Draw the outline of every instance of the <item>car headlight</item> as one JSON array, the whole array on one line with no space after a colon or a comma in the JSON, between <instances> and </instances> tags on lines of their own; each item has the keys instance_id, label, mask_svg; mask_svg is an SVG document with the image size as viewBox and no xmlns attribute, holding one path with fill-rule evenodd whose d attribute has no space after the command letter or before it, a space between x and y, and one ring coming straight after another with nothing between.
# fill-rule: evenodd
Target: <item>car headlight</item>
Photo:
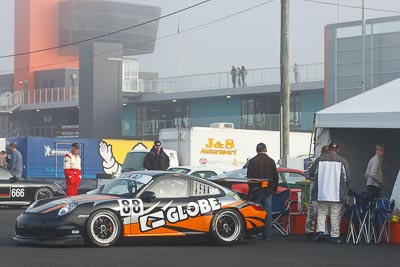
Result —
<instances>
[{"instance_id":1,"label":"car headlight","mask_svg":"<svg viewBox=\"0 0 400 267\"><path fill-rule=\"evenodd\" d=\"M25 212L29 212L29 210L33 209L35 206L36 208L36 206L38 203L38 201L34 201L25 211Z\"/></svg>"},{"instance_id":2,"label":"car headlight","mask_svg":"<svg viewBox=\"0 0 400 267\"><path fill-rule=\"evenodd\" d=\"M71 212L76 208L78 204L74 202L70 203L59 210L58 214L59 216L63 216Z\"/></svg>"}]
</instances>

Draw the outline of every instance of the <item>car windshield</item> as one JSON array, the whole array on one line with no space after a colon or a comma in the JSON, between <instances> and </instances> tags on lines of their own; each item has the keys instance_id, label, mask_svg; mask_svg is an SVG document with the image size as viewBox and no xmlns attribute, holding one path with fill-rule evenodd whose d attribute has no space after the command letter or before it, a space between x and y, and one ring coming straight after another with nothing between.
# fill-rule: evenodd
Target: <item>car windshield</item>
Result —
<instances>
[{"instance_id":1,"label":"car windshield","mask_svg":"<svg viewBox=\"0 0 400 267\"><path fill-rule=\"evenodd\" d=\"M104 195L128 196L134 196L145 184L141 182L136 181L132 179L126 179L122 178L122 179L119 178L114 180L107 184L101 189L99 194Z\"/></svg>"},{"instance_id":2,"label":"car windshield","mask_svg":"<svg viewBox=\"0 0 400 267\"><path fill-rule=\"evenodd\" d=\"M5 169L1 167L0 168L0 180L7 180L11 178L12 176L12 174L8 171Z\"/></svg>"},{"instance_id":3,"label":"car windshield","mask_svg":"<svg viewBox=\"0 0 400 267\"><path fill-rule=\"evenodd\" d=\"M139 152L135 151L127 154L124 161L122 165L122 172L135 171L140 170L144 170L143 163L146 156L148 152L144 151L143 152Z\"/></svg>"},{"instance_id":4,"label":"car windshield","mask_svg":"<svg viewBox=\"0 0 400 267\"><path fill-rule=\"evenodd\" d=\"M217 180L223 178L247 178L247 169L238 169L236 170L235 170L221 174L210 177L209 180Z\"/></svg>"},{"instance_id":5,"label":"car windshield","mask_svg":"<svg viewBox=\"0 0 400 267\"><path fill-rule=\"evenodd\" d=\"M305 176L299 173L291 172L279 172L280 177L282 180L286 180L288 184L296 184L296 182L300 182L306 180Z\"/></svg>"}]
</instances>

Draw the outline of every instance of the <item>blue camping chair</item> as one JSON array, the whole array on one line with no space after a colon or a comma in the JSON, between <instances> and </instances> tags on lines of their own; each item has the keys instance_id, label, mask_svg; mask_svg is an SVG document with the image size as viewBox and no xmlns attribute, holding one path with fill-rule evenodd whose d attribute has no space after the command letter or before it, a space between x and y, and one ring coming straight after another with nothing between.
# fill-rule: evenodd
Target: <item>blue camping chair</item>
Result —
<instances>
[{"instance_id":1,"label":"blue camping chair","mask_svg":"<svg viewBox=\"0 0 400 267\"><path fill-rule=\"evenodd\" d=\"M288 189L276 194L273 194L272 199L272 226L276 228L282 235L289 235L290 231L290 206L292 202L290 199L290 190ZM287 216L287 222L286 227L284 224L282 220L283 216Z\"/></svg>"},{"instance_id":2,"label":"blue camping chair","mask_svg":"<svg viewBox=\"0 0 400 267\"><path fill-rule=\"evenodd\" d=\"M375 243L385 242L390 243L390 220L395 204L394 200L390 200L385 198L378 198L372 202L371 209L371 240L374 240Z\"/></svg>"},{"instance_id":3,"label":"blue camping chair","mask_svg":"<svg viewBox=\"0 0 400 267\"><path fill-rule=\"evenodd\" d=\"M359 194L351 190L349 190L348 194L349 198L348 203L349 207L348 208L349 214L346 216L349 217L349 226L346 239L346 243L352 242L354 244L358 244L363 238L367 244L370 243L370 210L369 197L368 193L364 192Z\"/></svg>"}]
</instances>

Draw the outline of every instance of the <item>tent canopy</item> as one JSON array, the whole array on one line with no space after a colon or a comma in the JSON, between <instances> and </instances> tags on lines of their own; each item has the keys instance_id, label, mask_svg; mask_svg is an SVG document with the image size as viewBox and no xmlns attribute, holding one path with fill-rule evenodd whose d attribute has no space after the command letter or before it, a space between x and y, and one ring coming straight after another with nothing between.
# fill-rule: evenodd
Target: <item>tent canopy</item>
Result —
<instances>
[{"instance_id":1,"label":"tent canopy","mask_svg":"<svg viewBox=\"0 0 400 267\"><path fill-rule=\"evenodd\" d=\"M316 113L316 127L321 128L400 128L400 78L399 78L375 88L348 99L322 110Z\"/></svg>"}]
</instances>

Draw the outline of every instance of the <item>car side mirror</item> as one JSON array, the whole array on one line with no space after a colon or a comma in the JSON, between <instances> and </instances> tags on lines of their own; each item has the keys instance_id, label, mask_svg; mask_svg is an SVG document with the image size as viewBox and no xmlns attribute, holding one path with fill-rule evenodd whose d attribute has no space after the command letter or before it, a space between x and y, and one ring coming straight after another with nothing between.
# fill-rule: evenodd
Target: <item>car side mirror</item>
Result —
<instances>
[{"instance_id":1,"label":"car side mirror","mask_svg":"<svg viewBox=\"0 0 400 267\"><path fill-rule=\"evenodd\" d=\"M147 191L143 192L143 193L140 198L145 202L152 202L152 200L156 198L156 194L154 192L150 191Z\"/></svg>"}]
</instances>

